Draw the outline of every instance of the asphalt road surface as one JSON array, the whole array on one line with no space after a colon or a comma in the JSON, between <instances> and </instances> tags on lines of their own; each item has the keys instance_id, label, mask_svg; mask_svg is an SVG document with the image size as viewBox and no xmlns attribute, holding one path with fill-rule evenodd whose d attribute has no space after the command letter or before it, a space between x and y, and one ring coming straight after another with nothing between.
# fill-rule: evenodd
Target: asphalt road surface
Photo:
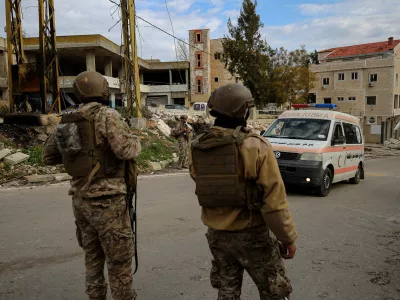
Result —
<instances>
[{"instance_id":1,"label":"asphalt road surface","mask_svg":"<svg viewBox=\"0 0 400 300\"><path fill-rule=\"evenodd\" d=\"M297 258L286 263L294 290L291 300L325 299L334 300L400 300L400 174L400 158L389 158L367 162L367 179L356 186L344 183L336 185L327 198L318 198L298 191L289 193L288 199L299 233ZM0 300L66 299L83 300L87 298L84 292L84 276L83 253L76 243L71 201L67 194L68 185L51 186L0 191ZM194 185L186 173L140 179L139 220L139 271L133 279L140 299L152 300L199 299L216 299L216 292L209 284L210 254L204 234L206 230L200 220L200 211L194 193ZM243 286L243 300L259 299L255 285L246 277Z\"/></svg>"}]
</instances>

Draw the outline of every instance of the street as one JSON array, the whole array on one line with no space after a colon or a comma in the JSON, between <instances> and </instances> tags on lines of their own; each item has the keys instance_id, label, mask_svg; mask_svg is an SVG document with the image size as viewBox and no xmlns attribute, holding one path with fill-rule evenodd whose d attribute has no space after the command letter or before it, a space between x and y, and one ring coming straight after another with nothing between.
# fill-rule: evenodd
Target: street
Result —
<instances>
[{"instance_id":1,"label":"street","mask_svg":"<svg viewBox=\"0 0 400 300\"><path fill-rule=\"evenodd\" d=\"M291 210L299 232L297 257L286 264L294 291L290 300L326 299L333 300L400 300L400 178L400 158L393 157L366 162L366 179L356 186L345 183L335 185L327 198L320 198L297 191L291 191L288 196ZM67 299L81 300L88 299L85 295L83 253L77 244L70 198L67 194L68 185L58 185L0 191L0 300ZM154 300L197 299L216 299L216 290L212 289L209 280L210 261L211 257L204 234L206 230L200 219L200 210L194 192L194 185L187 173L140 178L139 187L139 221L138 225L139 271L134 277L134 285L138 292L138 299ZM246 300L259 299L256 287L246 274L242 298Z\"/></svg>"}]
</instances>

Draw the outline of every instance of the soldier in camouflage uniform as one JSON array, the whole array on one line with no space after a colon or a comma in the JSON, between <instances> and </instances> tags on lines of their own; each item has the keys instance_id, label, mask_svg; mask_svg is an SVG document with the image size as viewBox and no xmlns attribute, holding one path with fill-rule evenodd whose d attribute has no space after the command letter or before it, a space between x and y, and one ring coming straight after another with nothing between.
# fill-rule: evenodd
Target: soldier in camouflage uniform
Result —
<instances>
[{"instance_id":1,"label":"soldier in camouflage uniform","mask_svg":"<svg viewBox=\"0 0 400 300\"><path fill-rule=\"evenodd\" d=\"M240 300L243 274L246 270L258 288L261 300L283 300L288 298L292 291L282 260L293 258L296 251L294 243L297 237L295 226L288 208L285 189L272 148L268 141L259 135L252 133L245 128L250 108L254 106L254 101L249 90L238 84L231 84L216 89L212 94L208 103L211 115L216 118L215 123L208 132L201 134L192 142L189 157L190 174L196 183L196 194L202 209L202 222L209 227L206 235L213 258L210 278L212 286L218 290L218 300Z\"/></svg>"},{"instance_id":2,"label":"soldier in camouflage uniform","mask_svg":"<svg viewBox=\"0 0 400 300\"><path fill-rule=\"evenodd\" d=\"M177 126L173 130L171 135L177 139L178 140L179 152L179 160L177 164L177 168L188 168L187 164L188 142L192 131L190 127L188 126L187 121L188 117L184 115L180 116L180 121Z\"/></svg>"},{"instance_id":3,"label":"soldier in camouflage uniform","mask_svg":"<svg viewBox=\"0 0 400 300\"><path fill-rule=\"evenodd\" d=\"M132 286L132 258L134 254L133 236L125 196L127 189L124 179L126 161L133 159L141 152L140 138L132 134L128 126L122 119L118 112L101 104L108 100L108 83L101 74L94 72L84 72L76 77L74 85L76 95L82 102L81 106L73 113L64 115L55 135L50 136L45 146L43 159L48 166L63 163L68 173L73 176L69 193L72 197L73 210L75 217L77 239L85 254L86 280L86 291L90 300L106 300L107 286L104 274L104 266L107 262L109 282L113 298L119 300L131 300L136 299L136 293Z\"/></svg>"}]
</instances>

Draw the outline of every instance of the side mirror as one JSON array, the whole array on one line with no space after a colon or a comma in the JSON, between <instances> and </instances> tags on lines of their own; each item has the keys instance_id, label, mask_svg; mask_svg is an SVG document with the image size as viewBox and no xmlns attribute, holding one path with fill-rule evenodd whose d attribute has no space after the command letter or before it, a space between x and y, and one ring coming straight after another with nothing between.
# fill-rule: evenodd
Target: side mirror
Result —
<instances>
[{"instance_id":1,"label":"side mirror","mask_svg":"<svg viewBox=\"0 0 400 300\"><path fill-rule=\"evenodd\" d=\"M265 130L261 130L260 133L261 136L263 136L265 132Z\"/></svg>"}]
</instances>

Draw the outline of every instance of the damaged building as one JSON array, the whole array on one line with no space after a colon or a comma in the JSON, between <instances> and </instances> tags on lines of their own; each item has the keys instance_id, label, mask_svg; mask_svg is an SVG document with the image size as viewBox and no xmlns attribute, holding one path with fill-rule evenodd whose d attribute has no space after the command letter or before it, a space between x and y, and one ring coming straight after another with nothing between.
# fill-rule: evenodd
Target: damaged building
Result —
<instances>
[{"instance_id":1,"label":"damaged building","mask_svg":"<svg viewBox=\"0 0 400 300\"><path fill-rule=\"evenodd\" d=\"M57 49L59 61L59 79L62 109L68 107L76 101L73 91L73 83L76 76L83 71L97 71L106 77L110 87L110 103L112 107L127 106L124 97L124 87L123 83L124 73L122 47L114 43L101 35L75 35L73 36L57 36ZM189 62L162 62L158 60L146 60L139 58L140 85L142 105L161 104L179 104L189 106ZM24 72L23 81L15 85L18 89L14 96L15 104L20 105L28 98L32 111L40 111L41 104L40 97L40 81L36 66L39 59L39 39L34 37L24 38L24 47L26 63L23 67L27 69ZM5 39L0 39L0 99L7 100L8 93L6 44ZM17 74L22 74L20 69Z\"/></svg>"}]
</instances>

